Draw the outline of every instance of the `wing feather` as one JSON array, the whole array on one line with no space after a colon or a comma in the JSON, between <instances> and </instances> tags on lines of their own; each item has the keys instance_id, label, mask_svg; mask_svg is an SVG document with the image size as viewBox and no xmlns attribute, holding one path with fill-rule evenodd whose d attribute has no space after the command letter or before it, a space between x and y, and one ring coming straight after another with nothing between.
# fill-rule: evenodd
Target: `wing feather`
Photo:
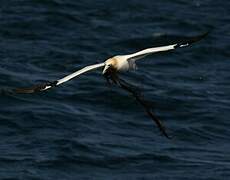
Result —
<instances>
[{"instance_id":1,"label":"wing feather","mask_svg":"<svg viewBox=\"0 0 230 180\"><path fill-rule=\"evenodd\" d=\"M98 68L105 66L104 62L99 64L96 64L87 66L81 69L58 80L52 82L48 82L38 85L33 86L28 88L20 88L14 89L14 92L19 93L33 93L47 90L48 89L55 87L76 77L80 75L89 71L91 71Z\"/></svg>"},{"instance_id":2,"label":"wing feather","mask_svg":"<svg viewBox=\"0 0 230 180\"><path fill-rule=\"evenodd\" d=\"M198 41L205 37L209 32L207 32L201 35L188 38L187 39L187 40L182 41L182 42L169 45L164 46L156 47L145 49L141 51L128 55L126 55L128 60L132 60L135 61L144 57L151 54L159 52L167 51L175 49L180 48L186 47L192 44L193 43Z\"/></svg>"},{"instance_id":3,"label":"wing feather","mask_svg":"<svg viewBox=\"0 0 230 180\"><path fill-rule=\"evenodd\" d=\"M103 63L99 63L101 64L96 64L87 66L69 75L64 77L64 78L57 80L57 84L55 85L59 85L65 82L70 80L75 77L79 76L79 75L95 69L105 66L105 64Z\"/></svg>"}]
</instances>

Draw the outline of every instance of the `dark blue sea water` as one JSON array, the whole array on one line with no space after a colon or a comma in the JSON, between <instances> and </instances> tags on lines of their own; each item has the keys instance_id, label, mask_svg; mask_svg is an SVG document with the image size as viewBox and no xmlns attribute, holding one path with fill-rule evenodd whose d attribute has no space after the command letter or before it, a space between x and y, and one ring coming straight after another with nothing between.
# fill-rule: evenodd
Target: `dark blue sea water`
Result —
<instances>
[{"instance_id":1,"label":"dark blue sea water","mask_svg":"<svg viewBox=\"0 0 230 180\"><path fill-rule=\"evenodd\" d=\"M209 0L164 0L160 1L142 0L116 0L112 1L100 0L91 1L87 0L2 0L0 7L0 117L0 179L39 179L43 180L104 179L156 179L160 180L209 179L230 179L230 51L230 1L226 0L219 1ZM170 141L160 133L156 126L132 96L117 87L109 87L102 76L100 70L84 75L48 92L27 95L10 93L7 91L16 87L26 87L46 81L56 80L86 65L102 62L113 55L131 53L149 47L165 44L181 37L198 35L207 31L212 31L206 38L190 47L170 52L158 54L148 57L138 63L138 71L122 75L128 80L142 89L144 96L154 108L154 112L164 122L169 134L173 137Z\"/></svg>"}]
</instances>

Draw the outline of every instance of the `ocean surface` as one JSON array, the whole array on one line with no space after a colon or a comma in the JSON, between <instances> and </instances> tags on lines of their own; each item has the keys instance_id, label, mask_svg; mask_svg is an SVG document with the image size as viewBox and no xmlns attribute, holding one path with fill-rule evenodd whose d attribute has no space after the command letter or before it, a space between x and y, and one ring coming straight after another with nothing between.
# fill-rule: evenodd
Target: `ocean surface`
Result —
<instances>
[{"instance_id":1,"label":"ocean surface","mask_svg":"<svg viewBox=\"0 0 230 180\"><path fill-rule=\"evenodd\" d=\"M230 0L219 1L215 0L164 0L160 1L142 0L116 0L112 1L100 0L9 0L1 1L0 14L0 179L41 180L55 180L96 179L115 180L120 179L195 180L224 180L230 179L230 18ZM195 36L210 31L206 38L187 48L182 48L174 51L152 55L138 62L138 70L123 74L122 77L141 89L142 94L152 107L155 113L162 121L172 139L165 138L153 122L130 94L115 86L109 86L101 74L101 69L81 76L47 92L32 94L15 94L10 91L17 87L27 87L44 82L56 80L85 66L101 62L114 55L132 53L148 47L163 45L188 37Z\"/></svg>"}]
</instances>

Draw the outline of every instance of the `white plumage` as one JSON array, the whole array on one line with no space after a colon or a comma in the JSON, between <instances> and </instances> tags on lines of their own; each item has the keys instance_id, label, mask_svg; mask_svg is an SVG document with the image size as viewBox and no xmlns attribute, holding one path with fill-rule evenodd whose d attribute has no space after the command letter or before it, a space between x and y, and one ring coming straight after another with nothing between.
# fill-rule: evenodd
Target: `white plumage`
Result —
<instances>
[{"instance_id":1,"label":"white plumage","mask_svg":"<svg viewBox=\"0 0 230 180\"><path fill-rule=\"evenodd\" d=\"M105 74L109 68L113 68L114 72L119 72L131 70L136 69L136 61L148 55L159 52L167 51L188 46L192 43L193 43L201 39L208 34L206 32L205 34L198 36L190 38L189 37L187 41L181 43L177 43L165 46L149 48L140 51L132 54L124 55L118 55L108 59L105 62L97 64L87 66L77 71L58 80L53 82L49 82L41 85L35 86L31 88L22 88L16 89L16 92L23 93L32 93L38 91L44 91L53 87L57 86L74 78L82 74L99 68L104 67L102 74Z\"/></svg>"},{"instance_id":2,"label":"white plumage","mask_svg":"<svg viewBox=\"0 0 230 180\"><path fill-rule=\"evenodd\" d=\"M19 88L15 90L15 92L20 93L31 93L48 90L49 89L60 85L84 73L100 68L104 67L102 73L108 81L109 83L111 79L115 84L117 84L122 88L132 94L139 103L144 107L146 112L156 124L162 133L168 138L170 138L166 132L165 128L159 119L152 113L151 108L149 108L145 101L133 90L128 85L128 83L118 77L117 74L119 72L131 70L136 69L136 61L148 55L159 52L167 51L188 46L192 43L197 41L204 37L207 33L200 36L194 37L185 42L158 47L156 47L145 49L135 53L126 55L118 55L108 59L105 62L97 64L87 66L77 71L58 80L57 81L49 82L29 88Z\"/></svg>"}]
</instances>

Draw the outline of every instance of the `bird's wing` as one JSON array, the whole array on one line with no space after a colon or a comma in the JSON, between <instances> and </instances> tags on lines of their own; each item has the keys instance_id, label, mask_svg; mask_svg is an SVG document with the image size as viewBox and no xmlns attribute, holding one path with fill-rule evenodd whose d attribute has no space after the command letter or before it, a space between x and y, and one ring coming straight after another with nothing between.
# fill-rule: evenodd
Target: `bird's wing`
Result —
<instances>
[{"instance_id":1,"label":"bird's wing","mask_svg":"<svg viewBox=\"0 0 230 180\"><path fill-rule=\"evenodd\" d=\"M159 52L167 51L179 48L186 47L193 43L198 41L205 37L208 33L209 32L207 32L203 34L198 36L188 38L188 39L179 43L177 43L169 45L164 46L156 47L145 49L143 50L132 54L126 55L127 59L130 60L135 61L144 57L151 54Z\"/></svg>"},{"instance_id":2,"label":"bird's wing","mask_svg":"<svg viewBox=\"0 0 230 180\"><path fill-rule=\"evenodd\" d=\"M28 88L18 88L14 90L14 92L19 93L32 93L42 91L44 91L53 87L55 87L59 85L72 79L73 78L78 76L89 71L105 66L104 62L99 64L96 64L87 66L75 72L60 79L52 82L48 82Z\"/></svg>"}]
</instances>

